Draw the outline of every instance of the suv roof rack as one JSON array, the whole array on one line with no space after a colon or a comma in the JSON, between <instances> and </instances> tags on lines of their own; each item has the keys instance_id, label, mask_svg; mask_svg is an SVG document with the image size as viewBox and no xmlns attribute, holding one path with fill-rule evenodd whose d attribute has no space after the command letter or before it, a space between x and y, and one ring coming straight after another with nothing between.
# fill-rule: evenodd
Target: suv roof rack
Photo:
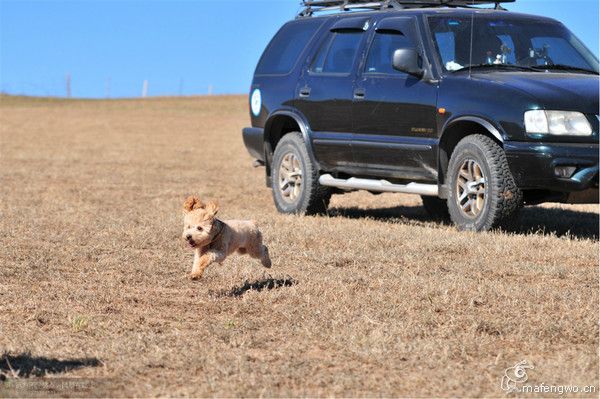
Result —
<instances>
[{"instance_id":1,"label":"suv roof rack","mask_svg":"<svg viewBox=\"0 0 600 399\"><path fill-rule=\"evenodd\" d=\"M311 17L315 12L336 11L341 12L355 10L380 10L418 8L453 7L464 7L468 8L472 6L486 4L494 4L496 9L503 9L499 4L513 2L516 0L384 0L380 1L368 0L303 0L302 3L304 9L300 12L299 17Z\"/></svg>"}]
</instances>

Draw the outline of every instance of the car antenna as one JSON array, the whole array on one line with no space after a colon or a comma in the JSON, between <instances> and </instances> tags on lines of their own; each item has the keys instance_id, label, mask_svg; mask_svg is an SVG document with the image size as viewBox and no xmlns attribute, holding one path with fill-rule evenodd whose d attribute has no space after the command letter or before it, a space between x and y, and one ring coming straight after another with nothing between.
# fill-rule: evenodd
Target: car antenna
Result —
<instances>
[{"instance_id":1,"label":"car antenna","mask_svg":"<svg viewBox=\"0 0 600 399\"><path fill-rule=\"evenodd\" d=\"M473 51L473 45L474 25L474 20L475 12L474 9L471 13L471 24L470 43L469 64L469 78L471 78L472 69ZM473 6L476 2L473 0Z\"/></svg>"}]
</instances>

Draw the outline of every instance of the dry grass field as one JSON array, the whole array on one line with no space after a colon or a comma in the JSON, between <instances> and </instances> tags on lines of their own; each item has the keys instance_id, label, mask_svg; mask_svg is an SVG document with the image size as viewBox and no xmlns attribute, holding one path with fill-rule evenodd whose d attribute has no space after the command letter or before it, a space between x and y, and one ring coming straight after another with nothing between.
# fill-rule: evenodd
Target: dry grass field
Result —
<instances>
[{"instance_id":1,"label":"dry grass field","mask_svg":"<svg viewBox=\"0 0 600 399\"><path fill-rule=\"evenodd\" d=\"M462 233L428 218L416 196L358 193L334 197L329 215L321 217L282 216L275 211L262 169L253 169L239 132L248 122L246 99L240 96L195 98L97 101L58 100L0 97L1 160L0 282L0 396L27 392L27 383L60 378L91 378L83 391L44 392L48 394L131 396L408 396L412 397L505 396L499 385L505 369L524 359L533 364L527 384L598 386L598 206L549 206L524 208L519 226L510 231ZM253 218L259 222L275 265L268 271L248 257L230 257L223 266L210 267L201 281L187 280L193 256L181 240L182 202L191 193L220 200L222 218Z\"/></svg>"}]
</instances>

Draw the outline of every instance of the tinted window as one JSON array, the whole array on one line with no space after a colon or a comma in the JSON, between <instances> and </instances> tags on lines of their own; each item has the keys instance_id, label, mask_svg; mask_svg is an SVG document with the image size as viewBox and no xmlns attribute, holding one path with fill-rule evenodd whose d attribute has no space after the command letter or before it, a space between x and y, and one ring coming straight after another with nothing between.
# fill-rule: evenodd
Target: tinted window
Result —
<instances>
[{"instance_id":1,"label":"tinted window","mask_svg":"<svg viewBox=\"0 0 600 399\"><path fill-rule=\"evenodd\" d=\"M265 51L256 70L256 74L287 74L292 70L301 54L322 23L322 21L316 20L307 20L309 21L295 22L287 24L277 33Z\"/></svg>"},{"instance_id":2,"label":"tinted window","mask_svg":"<svg viewBox=\"0 0 600 399\"><path fill-rule=\"evenodd\" d=\"M392 65L393 52L398 49L412 47L411 42L403 35L398 32L380 33L376 33L369 51L365 71L367 73L401 74L401 72L395 70Z\"/></svg>"},{"instance_id":3,"label":"tinted window","mask_svg":"<svg viewBox=\"0 0 600 399\"><path fill-rule=\"evenodd\" d=\"M313 72L322 72L324 63L329 49L333 38L334 39L335 35L331 35L323 44L319 50L312 63L310 70Z\"/></svg>"},{"instance_id":4,"label":"tinted window","mask_svg":"<svg viewBox=\"0 0 600 399\"><path fill-rule=\"evenodd\" d=\"M334 33L332 38L322 46L314 60L311 67L311 71L318 73L350 73L363 35L363 31L349 31Z\"/></svg>"}]
</instances>

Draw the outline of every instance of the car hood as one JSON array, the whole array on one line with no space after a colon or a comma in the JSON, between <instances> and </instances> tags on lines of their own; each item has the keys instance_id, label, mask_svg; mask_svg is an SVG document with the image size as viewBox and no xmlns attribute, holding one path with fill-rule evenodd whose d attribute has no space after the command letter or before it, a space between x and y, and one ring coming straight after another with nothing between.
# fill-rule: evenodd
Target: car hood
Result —
<instances>
[{"instance_id":1,"label":"car hood","mask_svg":"<svg viewBox=\"0 0 600 399\"><path fill-rule=\"evenodd\" d=\"M600 81L597 75L586 74L545 72L493 72L472 74L474 78L493 82L499 84L505 85L529 94L537 100L539 106L545 109L578 111L590 114L597 114L599 106L599 85Z\"/></svg>"}]
</instances>

